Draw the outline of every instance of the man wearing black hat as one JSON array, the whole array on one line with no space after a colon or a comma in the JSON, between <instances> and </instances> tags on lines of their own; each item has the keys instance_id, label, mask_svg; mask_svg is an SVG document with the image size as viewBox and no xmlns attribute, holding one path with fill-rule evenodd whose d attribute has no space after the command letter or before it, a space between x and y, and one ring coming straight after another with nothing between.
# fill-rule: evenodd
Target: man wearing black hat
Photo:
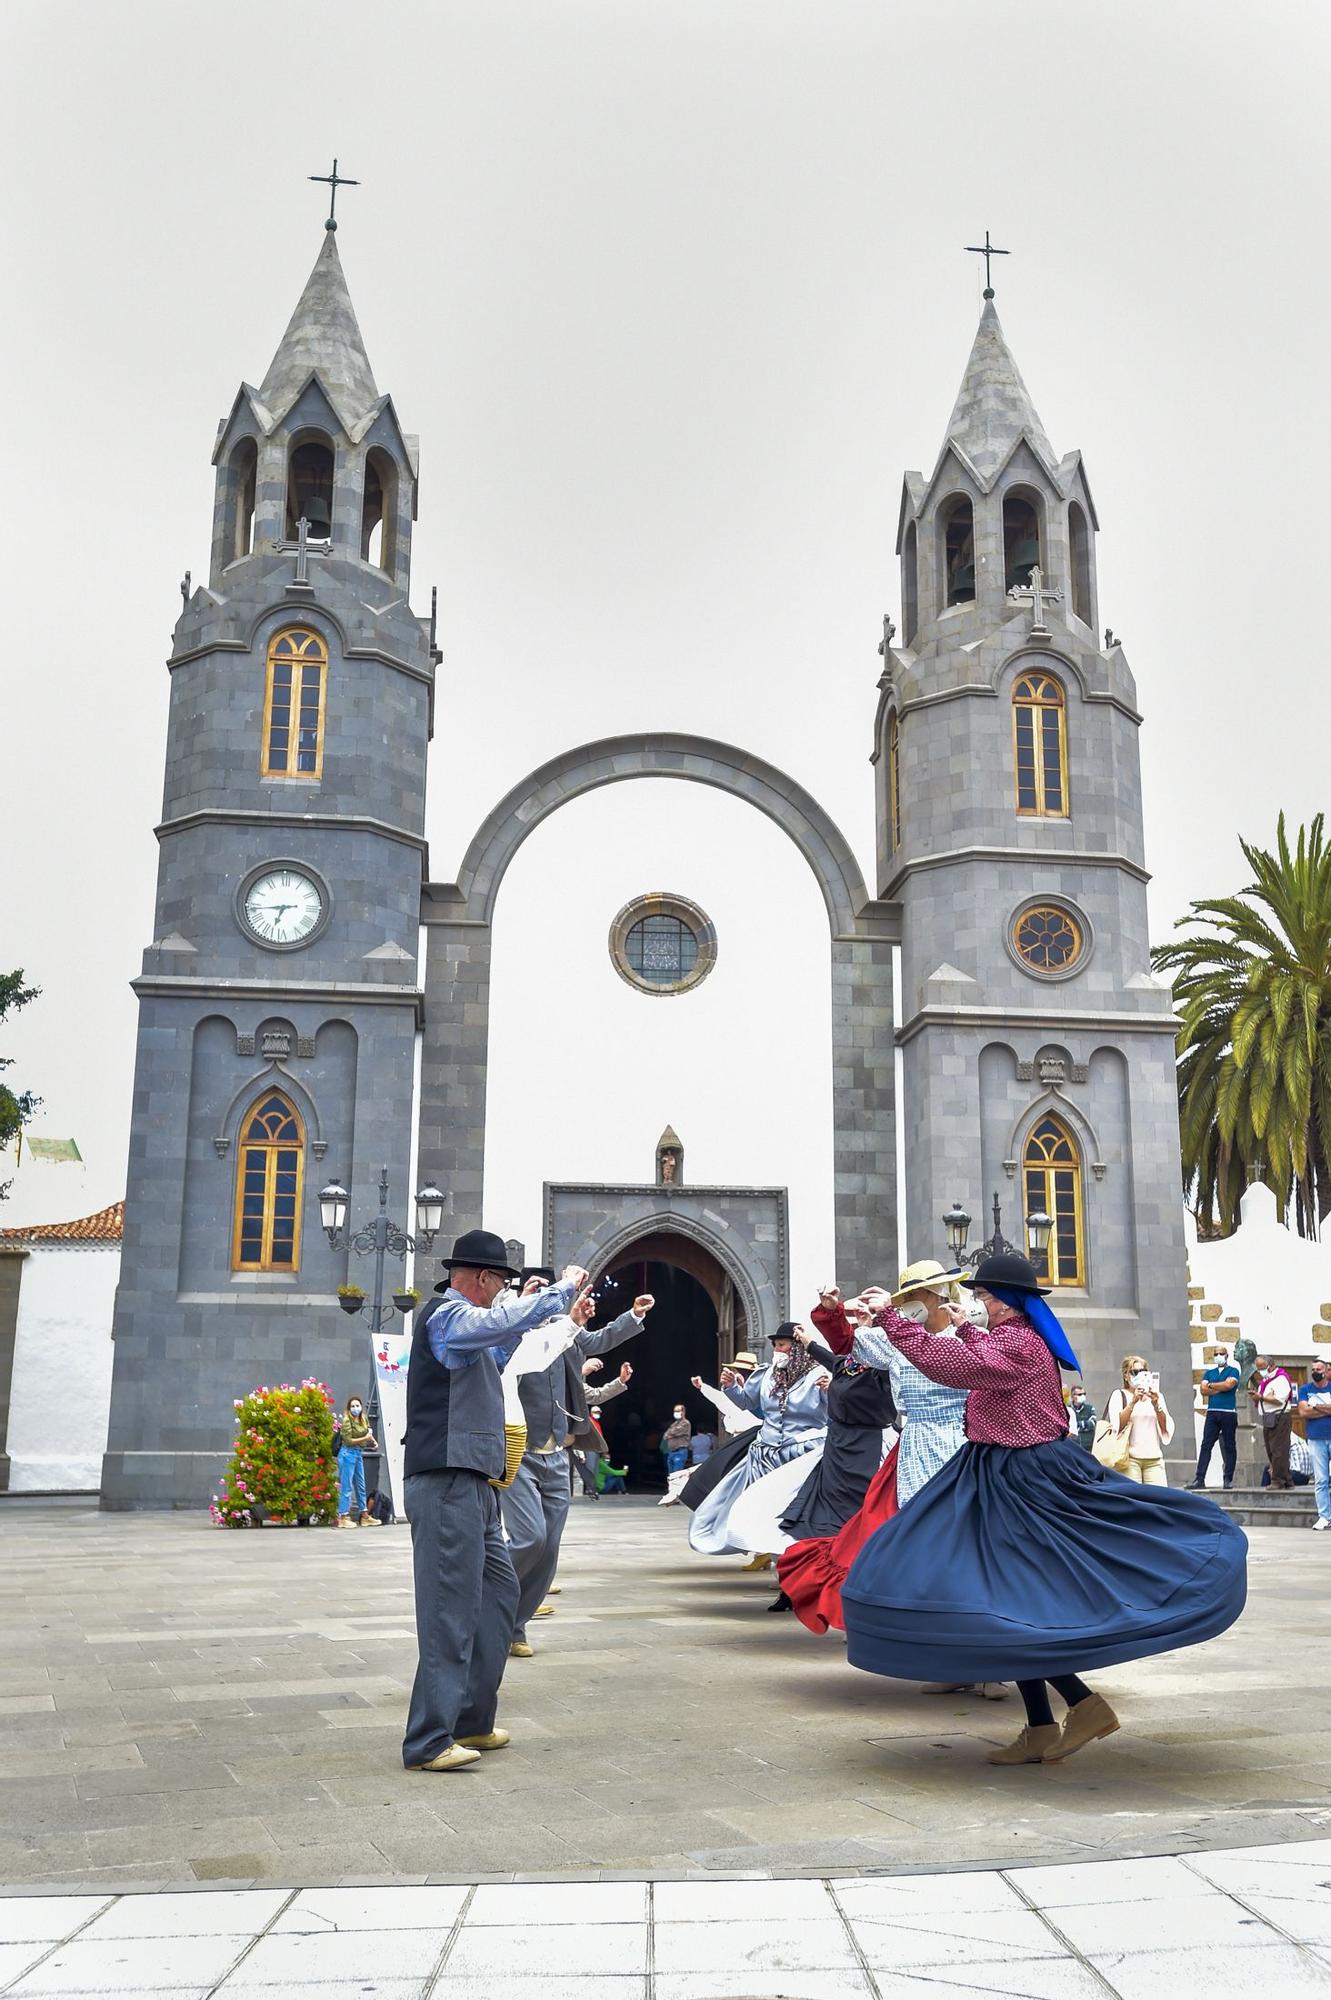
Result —
<instances>
[{"instance_id":1,"label":"man wearing black hat","mask_svg":"<svg viewBox=\"0 0 1331 2000\"><path fill-rule=\"evenodd\" d=\"M508 1290L514 1272L503 1240L492 1232L472 1229L458 1238L444 1266L450 1281L441 1298L416 1318L408 1376L404 1495L411 1526L419 1659L402 1748L406 1768L448 1772L475 1762L481 1752L504 1747L510 1735L495 1726L496 1705L518 1602L519 1584L503 1537L496 1487L506 1470L502 1370L526 1331L567 1312L588 1278L580 1267L568 1266L559 1282L522 1296Z\"/></svg>"},{"instance_id":2,"label":"man wearing black hat","mask_svg":"<svg viewBox=\"0 0 1331 2000\"><path fill-rule=\"evenodd\" d=\"M593 1435L581 1365L583 1358L605 1354L638 1334L655 1301L650 1294L635 1298L631 1308L601 1330L579 1329L570 1346L546 1369L522 1376L519 1388L528 1433L527 1448L516 1477L502 1497L503 1520L521 1589L512 1643L515 1657L532 1656L525 1628L547 1596L556 1572L570 1501L568 1442ZM547 1268L536 1267L523 1274L525 1282L548 1284L555 1274Z\"/></svg>"}]
</instances>

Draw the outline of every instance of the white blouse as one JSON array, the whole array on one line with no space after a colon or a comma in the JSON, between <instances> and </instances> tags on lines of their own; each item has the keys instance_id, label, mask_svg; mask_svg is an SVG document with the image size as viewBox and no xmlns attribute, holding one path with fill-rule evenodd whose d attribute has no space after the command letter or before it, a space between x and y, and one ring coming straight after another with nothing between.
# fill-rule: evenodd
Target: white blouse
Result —
<instances>
[{"instance_id":1,"label":"white blouse","mask_svg":"<svg viewBox=\"0 0 1331 2000\"><path fill-rule=\"evenodd\" d=\"M1146 1398L1134 1403L1128 1426L1129 1455L1144 1460L1159 1458L1174 1436L1175 1427L1164 1399L1160 1395L1158 1421L1156 1407ZM1127 1391L1119 1390L1110 1398L1108 1421L1117 1428L1127 1397Z\"/></svg>"}]
</instances>

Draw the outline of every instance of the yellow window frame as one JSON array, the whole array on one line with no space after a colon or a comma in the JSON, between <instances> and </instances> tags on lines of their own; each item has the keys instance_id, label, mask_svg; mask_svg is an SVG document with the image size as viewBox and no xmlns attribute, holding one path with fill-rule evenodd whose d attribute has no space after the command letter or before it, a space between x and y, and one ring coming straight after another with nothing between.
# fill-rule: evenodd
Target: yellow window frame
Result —
<instances>
[{"instance_id":1,"label":"yellow window frame","mask_svg":"<svg viewBox=\"0 0 1331 2000\"><path fill-rule=\"evenodd\" d=\"M261 746L261 777L312 783L321 780L324 748L328 660L327 647L319 634L305 627L288 627L274 634L267 649L266 680ZM305 677L309 670L317 673L317 716L312 769L297 769L300 753L301 716L304 710ZM283 713L277 685L278 665L291 665L291 680L285 707L286 723L274 720ZM285 766L274 761L282 749L273 739L283 729L286 735Z\"/></svg>"},{"instance_id":2,"label":"yellow window frame","mask_svg":"<svg viewBox=\"0 0 1331 2000\"><path fill-rule=\"evenodd\" d=\"M1050 1286L1085 1287L1086 1279L1084 1176L1081 1151L1073 1134L1061 1120L1051 1114L1040 1119L1028 1135L1023 1151L1022 1170L1023 1199L1026 1219L1041 1209L1056 1222L1049 1239L1045 1280ZM1065 1192L1071 1198L1068 1204L1062 1198ZM1066 1217L1071 1228L1062 1227Z\"/></svg>"},{"instance_id":3,"label":"yellow window frame","mask_svg":"<svg viewBox=\"0 0 1331 2000\"><path fill-rule=\"evenodd\" d=\"M1069 818L1066 700L1063 688L1053 676L1038 672L1029 672L1020 676L1013 688L1012 711L1014 802L1018 816ZM1023 804L1021 768L1021 718L1028 715L1032 742L1034 803ZM1044 717L1051 712L1057 715L1057 773L1050 772ZM1050 797L1055 795L1061 802L1051 805Z\"/></svg>"},{"instance_id":4,"label":"yellow window frame","mask_svg":"<svg viewBox=\"0 0 1331 2000\"><path fill-rule=\"evenodd\" d=\"M247 1110L239 1128L234 1194L234 1214L231 1263L233 1271L298 1273L300 1264L305 1168L305 1136L302 1120L294 1105L282 1092L264 1091ZM276 1216L277 1179L281 1154L295 1152L295 1193L290 1259L273 1259ZM262 1216L259 1259L243 1259L242 1252L246 1218L245 1207L246 1179L252 1154L263 1154ZM295 1136L250 1138L250 1128L263 1106L275 1099L281 1103L294 1127Z\"/></svg>"}]
</instances>

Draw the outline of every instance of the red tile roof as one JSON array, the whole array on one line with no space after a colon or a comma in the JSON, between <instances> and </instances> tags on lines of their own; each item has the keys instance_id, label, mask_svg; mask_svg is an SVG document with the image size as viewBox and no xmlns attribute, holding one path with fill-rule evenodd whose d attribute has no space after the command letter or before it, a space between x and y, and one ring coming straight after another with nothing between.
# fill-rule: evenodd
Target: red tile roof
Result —
<instances>
[{"instance_id":1,"label":"red tile roof","mask_svg":"<svg viewBox=\"0 0 1331 2000\"><path fill-rule=\"evenodd\" d=\"M124 1202L119 1201L94 1214L74 1221L0 1229L0 1241L77 1242L120 1242L123 1236Z\"/></svg>"}]
</instances>

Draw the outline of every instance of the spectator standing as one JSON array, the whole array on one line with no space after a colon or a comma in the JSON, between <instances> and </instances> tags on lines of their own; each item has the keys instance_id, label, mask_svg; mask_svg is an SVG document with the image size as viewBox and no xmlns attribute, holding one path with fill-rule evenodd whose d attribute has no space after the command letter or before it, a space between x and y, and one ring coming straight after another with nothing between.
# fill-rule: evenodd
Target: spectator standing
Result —
<instances>
[{"instance_id":1,"label":"spectator standing","mask_svg":"<svg viewBox=\"0 0 1331 2000\"><path fill-rule=\"evenodd\" d=\"M1269 1356L1258 1356L1249 1392L1261 1422L1272 1488L1289 1490L1292 1485L1290 1473L1290 1449L1293 1391L1288 1373Z\"/></svg>"},{"instance_id":2,"label":"spectator standing","mask_svg":"<svg viewBox=\"0 0 1331 2000\"><path fill-rule=\"evenodd\" d=\"M1211 1366L1204 1371L1200 1387L1205 1413L1201 1443L1195 1478L1190 1484L1195 1490L1204 1487L1213 1449L1219 1442L1223 1472L1223 1485L1227 1489L1233 1486L1237 1457L1237 1394L1241 1381L1241 1371L1224 1345L1215 1350Z\"/></svg>"},{"instance_id":3,"label":"spectator standing","mask_svg":"<svg viewBox=\"0 0 1331 2000\"><path fill-rule=\"evenodd\" d=\"M1072 1390L1069 1405L1069 1430L1081 1447L1088 1452L1092 1450L1098 1418L1095 1406L1088 1397L1083 1385L1077 1384Z\"/></svg>"},{"instance_id":4,"label":"spectator standing","mask_svg":"<svg viewBox=\"0 0 1331 2000\"><path fill-rule=\"evenodd\" d=\"M1122 1362L1123 1386L1111 1396L1105 1415L1111 1426L1128 1433L1128 1456L1124 1476L1144 1485L1168 1485L1163 1453L1174 1435L1174 1425L1164 1399L1144 1357L1129 1354Z\"/></svg>"},{"instance_id":5,"label":"spectator standing","mask_svg":"<svg viewBox=\"0 0 1331 2000\"><path fill-rule=\"evenodd\" d=\"M1313 1474L1318 1516L1315 1526L1319 1532L1331 1528L1331 1370L1320 1358L1310 1363L1310 1380L1301 1386L1298 1393L1299 1406L1305 1417L1307 1440L1313 1463Z\"/></svg>"},{"instance_id":6,"label":"spectator standing","mask_svg":"<svg viewBox=\"0 0 1331 2000\"><path fill-rule=\"evenodd\" d=\"M665 1457L667 1474L685 1470L689 1464L689 1448L692 1435L692 1427L683 1405L677 1403L674 1407L672 1420L663 1433L661 1441L661 1449Z\"/></svg>"}]
</instances>

